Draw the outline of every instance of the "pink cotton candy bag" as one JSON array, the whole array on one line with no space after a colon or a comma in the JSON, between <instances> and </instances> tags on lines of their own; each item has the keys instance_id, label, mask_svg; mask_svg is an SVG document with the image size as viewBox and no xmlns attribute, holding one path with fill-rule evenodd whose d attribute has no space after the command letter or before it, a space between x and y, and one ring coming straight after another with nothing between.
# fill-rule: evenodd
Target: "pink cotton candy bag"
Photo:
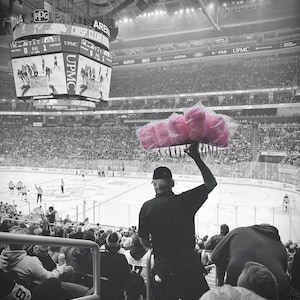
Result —
<instances>
[{"instance_id":1,"label":"pink cotton candy bag","mask_svg":"<svg viewBox=\"0 0 300 300\"><path fill-rule=\"evenodd\" d=\"M230 139L237 127L236 123L228 116L216 113L206 108L200 103L184 111L184 115L174 113L169 118L147 124L137 130L137 136L143 148L146 150L176 146L197 142L219 147L228 147Z\"/></svg>"}]
</instances>

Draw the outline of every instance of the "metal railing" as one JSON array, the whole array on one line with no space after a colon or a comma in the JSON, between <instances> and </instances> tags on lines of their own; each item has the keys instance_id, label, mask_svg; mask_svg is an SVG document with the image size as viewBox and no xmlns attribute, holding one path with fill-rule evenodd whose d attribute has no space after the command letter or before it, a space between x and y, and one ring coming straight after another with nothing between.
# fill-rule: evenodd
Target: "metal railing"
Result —
<instances>
[{"instance_id":1,"label":"metal railing","mask_svg":"<svg viewBox=\"0 0 300 300\"><path fill-rule=\"evenodd\" d=\"M91 295L75 298L73 299L82 300L100 300L100 249L97 243L90 241L84 240L80 240L65 238L51 237L31 235L20 234L4 233L0 232L0 242L4 244L24 244L37 245L66 246L70 246L82 248L88 248L92 249L93 257L93 294Z\"/></svg>"}]
</instances>

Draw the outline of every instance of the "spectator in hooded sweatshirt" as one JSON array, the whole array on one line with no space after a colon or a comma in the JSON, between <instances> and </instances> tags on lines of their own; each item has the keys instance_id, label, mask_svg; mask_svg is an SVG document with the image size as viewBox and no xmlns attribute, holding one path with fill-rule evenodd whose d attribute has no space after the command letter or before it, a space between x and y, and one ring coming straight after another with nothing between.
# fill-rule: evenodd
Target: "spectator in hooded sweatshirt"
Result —
<instances>
[{"instance_id":1,"label":"spectator in hooded sweatshirt","mask_svg":"<svg viewBox=\"0 0 300 300\"><path fill-rule=\"evenodd\" d=\"M4 270L5 272L10 271L16 271L18 278L27 289L32 290L40 284L44 282L50 278L61 278L65 272L65 265L59 266L51 271L46 270L43 266L41 262L38 257L32 256L27 255L27 253L24 249L26 245L18 244L10 244L8 248L5 248L2 252L0 256L0 269ZM88 290L88 289L72 283L68 283L64 282L64 287L73 295L78 296L76 297L83 296ZM11 232L12 234L16 233L21 234L27 234L27 230L24 228L14 228Z\"/></svg>"},{"instance_id":2,"label":"spectator in hooded sweatshirt","mask_svg":"<svg viewBox=\"0 0 300 300\"><path fill-rule=\"evenodd\" d=\"M225 283L233 286L237 285L239 277L247 262L251 261L260 263L267 267L275 277L277 281L279 289L278 300L285 300L289 299L289 281L286 273L287 269L287 252L280 239L277 228L268 224L261 224L245 227L240 227L233 230L226 235L218 244L211 254L211 260L221 269L226 270L227 273Z\"/></svg>"}]
</instances>

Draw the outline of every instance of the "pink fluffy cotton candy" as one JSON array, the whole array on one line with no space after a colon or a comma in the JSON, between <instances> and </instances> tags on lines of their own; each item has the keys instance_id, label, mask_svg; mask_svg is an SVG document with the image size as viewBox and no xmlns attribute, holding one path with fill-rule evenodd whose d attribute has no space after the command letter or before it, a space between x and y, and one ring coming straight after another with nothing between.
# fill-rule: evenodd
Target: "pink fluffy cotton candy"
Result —
<instances>
[{"instance_id":1,"label":"pink fluffy cotton candy","mask_svg":"<svg viewBox=\"0 0 300 300\"><path fill-rule=\"evenodd\" d=\"M157 140L158 147L168 147L172 145L171 137L170 137L168 129L168 120L163 120L156 123L154 123L155 133Z\"/></svg>"},{"instance_id":2,"label":"pink fluffy cotton candy","mask_svg":"<svg viewBox=\"0 0 300 300\"><path fill-rule=\"evenodd\" d=\"M207 132L206 139L208 143L218 146L226 147L228 144L229 135L228 128L224 119L221 115L209 113L210 114L206 114Z\"/></svg>"},{"instance_id":3,"label":"pink fluffy cotton candy","mask_svg":"<svg viewBox=\"0 0 300 300\"><path fill-rule=\"evenodd\" d=\"M155 128L153 124L151 123L139 128L136 133L137 133L137 136L142 146L145 150L147 150L158 147L158 145L155 133Z\"/></svg>"},{"instance_id":4,"label":"pink fluffy cotton candy","mask_svg":"<svg viewBox=\"0 0 300 300\"><path fill-rule=\"evenodd\" d=\"M188 129L186 124L185 117L182 115L177 115L173 114L168 120L168 127L169 133L171 140L172 145L178 145L182 144L188 140Z\"/></svg>"},{"instance_id":5,"label":"pink fluffy cotton candy","mask_svg":"<svg viewBox=\"0 0 300 300\"><path fill-rule=\"evenodd\" d=\"M188 129L188 139L191 141L202 141L205 137L207 133L207 129L205 117L206 119L205 110L201 107L192 107L192 108L186 111L184 115L186 124Z\"/></svg>"},{"instance_id":6,"label":"pink fluffy cotton candy","mask_svg":"<svg viewBox=\"0 0 300 300\"><path fill-rule=\"evenodd\" d=\"M224 131L221 135L220 137L213 141L212 142L215 146L222 147L228 147L229 143L229 139L230 135L228 129L227 131L227 126L225 126L226 129Z\"/></svg>"}]
</instances>

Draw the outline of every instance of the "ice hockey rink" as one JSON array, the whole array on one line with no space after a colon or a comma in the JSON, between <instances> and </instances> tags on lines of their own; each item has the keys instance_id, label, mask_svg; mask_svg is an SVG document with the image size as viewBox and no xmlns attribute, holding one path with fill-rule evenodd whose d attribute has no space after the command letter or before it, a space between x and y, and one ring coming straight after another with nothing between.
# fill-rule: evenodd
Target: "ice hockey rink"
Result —
<instances>
[{"instance_id":1,"label":"ice hockey rink","mask_svg":"<svg viewBox=\"0 0 300 300\"><path fill-rule=\"evenodd\" d=\"M37 192L35 185L43 187L43 196L42 207L45 211L49 206L53 206L63 220L68 214L72 220L82 222L87 216L90 223L98 223L104 226L127 227L138 224L138 216L140 208L144 201L151 199L154 195L154 190L150 178L135 178L123 176L113 176L100 177L93 175L82 176L78 175L39 173L0 170L0 201L17 205L17 209L25 215L32 211L39 206L36 202ZM263 223L268 223L274 225L278 228L282 241L285 242L291 239L295 242L300 241L300 196L296 193L266 187L234 184L225 184L219 182L218 185L198 212L195 218L196 232L200 237L206 235L210 236L219 232L220 224L225 223L229 225L230 229L237 227ZM16 191L11 195L8 186L10 179L16 184L20 180L25 184L28 190L27 201L22 200ZM175 180L174 192L179 193L199 185L199 181L191 180ZM290 201L289 212L284 212L283 207L283 196L288 193ZM61 178L65 182L64 194L60 189Z\"/></svg>"}]
</instances>

